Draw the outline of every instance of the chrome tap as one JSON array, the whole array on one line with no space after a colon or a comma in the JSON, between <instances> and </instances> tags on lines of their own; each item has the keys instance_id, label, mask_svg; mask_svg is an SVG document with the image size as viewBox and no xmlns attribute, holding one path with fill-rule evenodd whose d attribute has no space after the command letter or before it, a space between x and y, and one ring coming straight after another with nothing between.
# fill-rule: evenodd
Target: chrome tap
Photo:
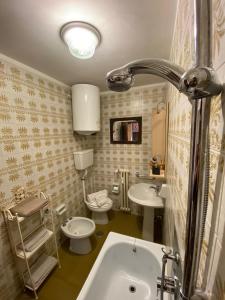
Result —
<instances>
[{"instance_id":1,"label":"chrome tap","mask_svg":"<svg viewBox=\"0 0 225 300\"><path fill-rule=\"evenodd\" d=\"M149 187L150 189L154 189L154 191L155 189L157 196L161 188L161 185L150 185Z\"/></svg>"},{"instance_id":2,"label":"chrome tap","mask_svg":"<svg viewBox=\"0 0 225 300\"><path fill-rule=\"evenodd\" d=\"M179 300L180 298L180 283L179 279L175 276L174 277L170 277L165 275L167 260L171 260L177 264L177 266L180 262L180 257L178 253L171 250L170 249L167 253L163 247L162 250L164 254L162 258L162 272L161 277L157 277L157 295L159 291L160 293L160 300L164 300L164 292L166 292L174 295L174 300Z\"/></svg>"}]
</instances>

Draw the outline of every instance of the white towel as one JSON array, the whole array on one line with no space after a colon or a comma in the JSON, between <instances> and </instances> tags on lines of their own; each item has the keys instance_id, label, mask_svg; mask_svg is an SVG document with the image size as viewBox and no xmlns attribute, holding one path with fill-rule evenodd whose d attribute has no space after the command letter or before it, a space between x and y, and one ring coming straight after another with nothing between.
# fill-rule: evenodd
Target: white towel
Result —
<instances>
[{"instance_id":1,"label":"white towel","mask_svg":"<svg viewBox=\"0 0 225 300\"><path fill-rule=\"evenodd\" d=\"M31 268L32 279L36 287L37 284L37 286L43 281L52 269L53 269L55 265L56 267L57 261L55 257L48 256L44 254L37 260L37 261ZM25 274L25 279L27 284L30 285L31 285L31 281L28 275L29 274Z\"/></svg>"},{"instance_id":2,"label":"white towel","mask_svg":"<svg viewBox=\"0 0 225 300\"><path fill-rule=\"evenodd\" d=\"M88 205L92 207L103 207L101 208L108 206L109 202L110 204L112 200L110 198L106 197L105 197L104 198L96 200L91 201L93 202L88 202Z\"/></svg>"},{"instance_id":3,"label":"white towel","mask_svg":"<svg viewBox=\"0 0 225 300\"><path fill-rule=\"evenodd\" d=\"M33 234L24 240L24 243L25 251L29 252L32 251L40 245L46 238L48 234L48 230L46 228L42 227L38 229L33 233ZM23 249L22 246L22 244L20 244L19 243L18 248Z\"/></svg>"},{"instance_id":4,"label":"white towel","mask_svg":"<svg viewBox=\"0 0 225 300\"><path fill-rule=\"evenodd\" d=\"M92 201L88 201L88 205L92 207L103 207L109 203L108 199L110 198L104 198L102 199L97 199L99 200L93 199Z\"/></svg>"},{"instance_id":5,"label":"white towel","mask_svg":"<svg viewBox=\"0 0 225 300\"><path fill-rule=\"evenodd\" d=\"M109 198L108 197L108 192L107 190L103 190L98 192L90 194L87 196L88 202L89 205L93 207L103 207L111 203L111 199Z\"/></svg>"},{"instance_id":6,"label":"white towel","mask_svg":"<svg viewBox=\"0 0 225 300\"><path fill-rule=\"evenodd\" d=\"M104 196L102 197L98 197L100 198L96 199L96 203L98 207L102 207L103 205L108 203L108 199L110 199Z\"/></svg>"},{"instance_id":7,"label":"white towel","mask_svg":"<svg viewBox=\"0 0 225 300\"><path fill-rule=\"evenodd\" d=\"M99 192L92 193L87 196L88 200L91 201L99 198L100 197L105 196L103 197L107 197L108 196L108 192L105 188L105 190L97 191Z\"/></svg>"}]
</instances>

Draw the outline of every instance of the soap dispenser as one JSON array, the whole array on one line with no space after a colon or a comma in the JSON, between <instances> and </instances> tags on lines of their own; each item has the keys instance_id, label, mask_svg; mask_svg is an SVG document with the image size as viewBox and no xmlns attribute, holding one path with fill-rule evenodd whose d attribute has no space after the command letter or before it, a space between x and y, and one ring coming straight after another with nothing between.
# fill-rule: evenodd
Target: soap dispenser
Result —
<instances>
[{"instance_id":1,"label":"soap dispenser","mask_svg":"<svg viewBox=\"0 0 225 300\"><path fill-rule=\"evenodd\" d=\"M160 175L160 165L158 164L158 160L156 156L153 156L151 162L152 174L156 175Z\"/></svg>"}]
</instances>

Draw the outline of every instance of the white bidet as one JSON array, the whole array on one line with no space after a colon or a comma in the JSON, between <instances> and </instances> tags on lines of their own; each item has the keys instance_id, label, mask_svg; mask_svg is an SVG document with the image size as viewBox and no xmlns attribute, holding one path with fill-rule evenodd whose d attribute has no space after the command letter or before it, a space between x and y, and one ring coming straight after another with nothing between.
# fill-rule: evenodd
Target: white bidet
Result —
<instances>
[{"instance_id":1,"label":"white bidet","mask_svg":"<svg viewBox=\"0 0 225 300\"><path fill-rule=\"evenodd\" d=\"M90 236L94 233L95 229L95 222L90 219L82 217L72 217L66 221L61 227L62 230L65 235L70 238L70 251L75 253L78 254L85 254L89 253L92 249L90 238Z\"/></svg>"}]
</instances>

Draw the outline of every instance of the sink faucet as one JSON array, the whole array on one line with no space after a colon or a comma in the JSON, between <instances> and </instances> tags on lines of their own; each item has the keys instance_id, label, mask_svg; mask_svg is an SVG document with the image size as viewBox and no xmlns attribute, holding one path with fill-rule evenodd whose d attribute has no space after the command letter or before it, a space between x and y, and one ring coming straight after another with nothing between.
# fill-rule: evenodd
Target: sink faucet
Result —
<instances>
[{"instance_id":1,"label":"sink faucet","mask_svg":"<svg viewBox=\"0 0 225 300\"><path fill-rule=\"evenodd\" d=\"M164 300L164 292L166 292L174 295L174 300L179 300L180 298L180 284L179 280L176 276L172 277L167 276L165 275L166 265L168 260L172 260L174 262L178 265L180 262L180 257L178 253L177 252L173 253L171 249L167 253L163 247L162 250L164 254L162 258L162 272L161 277L157 277L157 295L159 291L160 293L160 300Z\"/></svg>"},{"instance_id":2,"label":"sink faucet","mask_svg":"<svg viewBox=\"0 0 225 300\"><path fill-rule=\"evenodd\" d=\"M148 187L155 190L157 195L158 195L159 192L161 188L161 185L151 185Z\"/></svg>"}]
</instances>

